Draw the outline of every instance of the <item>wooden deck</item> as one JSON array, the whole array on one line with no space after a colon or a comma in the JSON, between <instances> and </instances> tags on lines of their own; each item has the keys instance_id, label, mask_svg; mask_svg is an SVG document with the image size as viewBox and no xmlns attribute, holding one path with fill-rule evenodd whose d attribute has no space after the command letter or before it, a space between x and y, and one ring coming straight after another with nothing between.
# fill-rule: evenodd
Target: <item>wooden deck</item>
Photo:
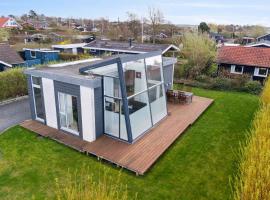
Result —
<instances>
[{"instance_id":1,"label":"wooden deck","mask_svg":"<svg viewBox=\"0 0 270 200\"><path fill-rule=\"evenodd\" d=\"M66 134L60 131L46 126L40 123L30 120L24 122L20 125L45 137L48 137L73 148L81 152L94 155L99 158L104 159L124 168L132 171L139 175L143 175L167 149L190 125L194 123L199 116L209 107L213 100L211 99L195 96L192 103L188 105L168 104L169 116L162 121L155 127L133 144L129 144L109 137L104 135L100 137L95 141L90 143L73 136Z\"/></svg>"}]
</instances>

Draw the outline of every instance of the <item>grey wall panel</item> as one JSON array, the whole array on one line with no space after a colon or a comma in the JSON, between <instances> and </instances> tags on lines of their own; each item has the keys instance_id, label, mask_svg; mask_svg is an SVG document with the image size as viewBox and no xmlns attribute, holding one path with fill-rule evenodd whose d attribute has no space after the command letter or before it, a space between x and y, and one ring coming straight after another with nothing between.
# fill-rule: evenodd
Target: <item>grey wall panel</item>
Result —
<instances>
[{"instance_id":1,"label":"grey wall panel","mask_svg":"<svg viewBox=\"0 0 270 200\"><path fill-rule=\"evenodd\" d=\"M95 108L95 117L96 135L96 139L104 133L104 125L103 108L103 94L101 86L100 88L95 88L94 90Z\"/></svg>"}]
</instances>

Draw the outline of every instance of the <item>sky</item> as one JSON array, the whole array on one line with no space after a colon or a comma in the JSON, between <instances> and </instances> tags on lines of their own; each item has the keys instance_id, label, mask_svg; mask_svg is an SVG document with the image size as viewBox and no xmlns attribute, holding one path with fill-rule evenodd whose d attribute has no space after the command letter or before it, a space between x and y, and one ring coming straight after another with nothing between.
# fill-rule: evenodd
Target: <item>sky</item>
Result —
<instances>
[{"instance_id":1,"label":"sky","mask_svg":"<svg viewBox=\"0 0 270 200\"><path fill-rule=\"evenodd\" d=\"M7 15L11 14L16 15L22 15L32 9L38 13L42 13L48 16L86 18L96 19L102 17L112 20L125 20L127 17L127 12L131 12L135 13L140 17L148 17L148 8L151 7L159 8L163 12L165 19L175 24L189 24L196 25L203 21L208 23L249 25L254 24L264 25L270 27L270 9L269 0L221 0L217 1L209 0L94 0L15 0L0 0L0 15Z\"/></svg>"}]
</instances>

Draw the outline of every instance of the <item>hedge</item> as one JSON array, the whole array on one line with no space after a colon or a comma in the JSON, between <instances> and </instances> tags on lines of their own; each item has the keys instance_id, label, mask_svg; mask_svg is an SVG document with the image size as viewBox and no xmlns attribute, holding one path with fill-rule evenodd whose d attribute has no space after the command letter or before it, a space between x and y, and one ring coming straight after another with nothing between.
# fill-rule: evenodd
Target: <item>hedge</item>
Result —
<instances>
[{"instance_id":1,"label":"hedge","mask_svg":"<svg viewBox=\"0 0 270 200\"><path fill-rule=\"evenodd\" d=\"M23 73L23 69L21 68L15 68L0 73L0 101L2 101L10 98L14 98L19 96L23 96L27 94L27 82L26 77Z\"/></svg>"},{"instance_id":2,"label":"hedge","mask_svg":"<svg viewBox=\"0 0 270 200\"><path fill-rule=\"evenodd\" d=\"M233 185L234 193L234 200L270 200L270 79L266 84L263 93L261 97L261 106L255 117L253 124L253 128L251 130L248 138L245 144L242 144L240 153L241 159L239 166L239 172L235 178Z\"/></svg>"}]
</instances>

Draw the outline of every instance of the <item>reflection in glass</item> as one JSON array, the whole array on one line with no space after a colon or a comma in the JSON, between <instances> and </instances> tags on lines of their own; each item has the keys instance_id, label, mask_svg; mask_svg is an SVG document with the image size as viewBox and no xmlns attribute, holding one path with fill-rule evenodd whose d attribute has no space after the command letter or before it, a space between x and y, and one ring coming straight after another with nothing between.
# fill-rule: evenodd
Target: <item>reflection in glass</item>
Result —
<instances>
[{"instance_id":1,"label":"reflection in glass","mask_svg":"<svg viewBox=\"0 0 270 200\"><path fill-rule=\"evenodd\" d=\"M104 87L104 95L112 97L119 97L119 98L121 97L121 93L119 80L118 78L108 77L105 76L103 81Z\"/></svg>"},{"instance_id":2,"label":"reflection in glass","mask_svg":"<svg viewBox=\"0 0 270 200\"><path fill-rule=\"evenodd\" d=\"M154 57L147 58L145 59L146 65L147 78L148 82L147 83L148 87L152 87L153 86L161 83L163 79L162 78L162 60L161 56L156 56Z\"/></svg>"},{"instance_id":3,"label":"reflection in glass","mask_svg":"<svg viewBox=\"0 0 270 200\"><path fill-rule=\"evenodd\" d=\"M164 93L164 85L162 84L159 85L150 89L149 92L149 98L151 109L153 124L155 124L158 122L167 115L166 100Z\"/></svg>"},{"instance_id":4,"label":"reflection in glass","mask_svg":"<svg viewBox=\"0 0 270 200\"><path fill-rule=\"evenodd\" d=\"M59 93L59 107L60 123L61 129L65 130L72 133L76 135L79 135L78 122L78 115L77 98L78 97L67 94L63 93Z\"/></svg>"},{"instance_id":5,"label":"reflection in glass","mask_svg":"<svg viewBox=\"0 0 270 200\"><path fill-rule=\"evenodd\" d=\"M135 139L147 130L152 126L151 122L151 118L149 104L147 91L128 99L128 105L130 121L133 139Z\"/></svg>"},{"instance_id":6,"label":"reflection in glass","mask_svg":"<svg viewBox=\"0 0 270 200\"><path fill-rule=\"evenodd\" d=\"M146 82L145 69L144 60L136 60L138 61L128 62L123 64L124 75L126 86L127 95L128 97L134 95L147 89Z\"/></svg>"},{"instance_id":7,"label":"reflection in glass","mask_svg":"<svg viewBox=\"0 0 270 200\"><path fill-rule=\"evenodd\" d=\"M34 98L35 104L36 114L36 118L44 120L44 115L45 117L43 106L42 95L41 88L34 87L33 90L34 88Z\"/></svg>"}]
</instances>

